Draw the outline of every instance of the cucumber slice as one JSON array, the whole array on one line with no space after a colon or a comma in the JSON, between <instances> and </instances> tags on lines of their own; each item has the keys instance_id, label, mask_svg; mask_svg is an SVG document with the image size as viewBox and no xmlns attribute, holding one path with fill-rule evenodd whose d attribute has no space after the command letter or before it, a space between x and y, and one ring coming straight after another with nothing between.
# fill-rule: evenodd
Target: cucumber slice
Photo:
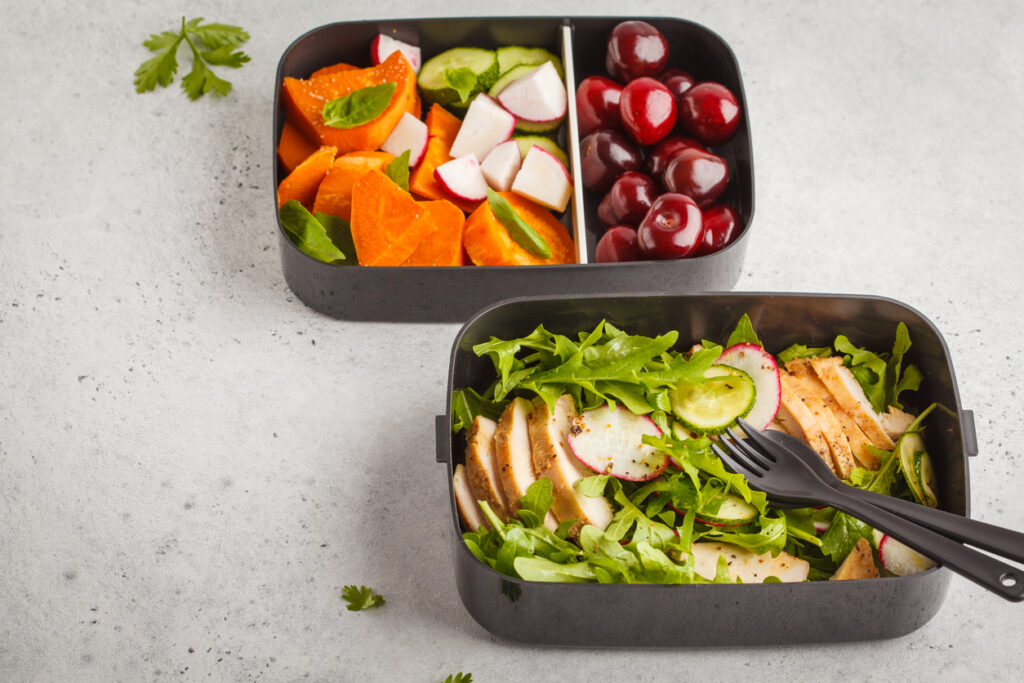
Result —
<instances>
[{"instance_id":1,"label":"cucumber slice","mask_svg":"<svg viewBox=\"0 0 1024 683\"><path fill-rule=\"evenodd\" d=\"M896 444L896 448L904 476L915 499L921 504L930 507L938 507L938 502L933 488L934 478L934 471L930 457L926 451L924 442L919 433L915 432L907 432L902 435Z\"/></svg>"},{"instance_id":2,"label":"cucumber slice","mask_svg":"<svg viewBox=\"0 0 1024 683\"><path fill-rule=\"evenodd\" d=\"M756 394L753 382L745 372L723 365L714 365L705 372L706 380L702 383L680 383L670 395L672 412L685 428L697 434L711 435L721 433L739 417L745 417L754 405Z\"/></svg>"},{"instance_id":3,"label":"cucumber slice","mask_svg":"<svg viewBox=\"0 0 1024 683\"><path fill-rule=\"evenodd\" d=\"M514 67L521 65L527 65L538 66L548 61L552 61L560 77L564 79L564 72L561 61L558 57L543 48L515 46L505 46L497 48L497 55L499 66L499 73L503 75Z\"/></svg>"},{"instance_id":4,"label":"cucumber slice","mask_svg":"<svg viewBox=\"0 0 1024 683\"><path fill-rule=\"evenodd\" d=\"M756 508L735 494L730 493L725 496L717 510L713 512L702 510L696 510L696 520L712 526L738 526L748 524L756 520L759 514Z\"/></svg>"},{"instance_id":5,"label":"cucumber slice","mask_svg":"<svg viewBox=\"0 0 1024 683\"><path fill-rule=\"evenodd\" d=\"M418 84L426 100L445 106L458 102L466 102L475 95L490 88L498 78L499 72L497 54L493 51L480 48L461 47L450 49L435 56L422 65L418 80Z\"/></svg>"},{"instance_id":6,"label":"cucumber slice","mask_svg":"<svg viewBox=\"0 0 1024 683\"><path fill-rule=\"evenodd\" d=\"M512 136L519 146L521 154L524 158L529 150L533 146L537 146L555 156L563 165L567 170L569 166L568 158L566 154L551 138L535 135L526 135L522 136Z\"/></svg>"},{"instance_id":7,"label":"cucumber slice","mask_svg":"<svg viewBox=\"0 0 1024 683\"><path fill-rule=\"evenodd\" d=\"M536 69L539 64L519 64L511 68L500 76L488 90L488 95L496 99L502 90L514 81ZM516 129L525 133L548 133L557 130L565 118L547 122L534 122L517 119ZM555 63L556 68L561 76L560 63ZM563 163L568 169L568 163ZM518 50L527 48L514 48Z\"/></svg>"}]
</instances>

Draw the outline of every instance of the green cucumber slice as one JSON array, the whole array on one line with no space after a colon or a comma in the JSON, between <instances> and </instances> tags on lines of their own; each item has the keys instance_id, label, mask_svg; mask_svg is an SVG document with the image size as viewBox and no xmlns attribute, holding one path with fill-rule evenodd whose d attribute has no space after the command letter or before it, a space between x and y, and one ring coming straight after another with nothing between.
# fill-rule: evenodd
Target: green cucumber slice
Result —
<instances>
[{"instance_id":1,"label":"green cucumber slice","mask_svg":"<svg viewBox=\"0 0 1024 683\"><path fill-rule=\"evenodd\" d=\"M497 55L499 66L499 73L503 75L514 67L521 65L527 65L538 66L548 61L552 61L560 77L564 79L564 72L561 61L558 57L543 48L515 46L505 46L497 48Z\"/></svg>"},{"instance_id":2,"label":"green cucumber slice","mask_svg":"<svg viewBox=\"0 0 1024 683\"><path fill-rule=\"evenodd\" d=\"M713 512L702 510L696 510L696 520L714 526L738 526L750 523L756 520L759 514L756 508L735 494L730 493L725 496L717 510Z\"/></svg>"},{"instance_id":3,"label":"green cucumber slice","mask_svg":"<svg viewBox=\"0 0 1024 683\"><path fill-rule=\"evenodd\" d=\"M499 74L497 54L493 51L480 48L461 47L450 49L435 56L422 65L418 79L418 84L426 100L445 106L458 102L466 102L478 93L485 91L493 85ZM452 85L461 86L462 92L457 88Z\"/></svg>"},{"instance_id":4,"label":"green cucumber slice","mask_svg":"<svg viewBox=\"0 0 1024 683\"><path fill-rule=\"evenodd\" d=\"M710 435L721 433L739 417L745 416L754 405L756 394L751 377L742 371L722 365L714 365L705 372L706 380L702 383L679 383L670 395L672 412L685 428L697 434Z\"/></svg>"},{"instance_id":5,"label":"green cucumber slice","mask_svg":"<svg viewBox=\"0 0 1024 683\"><path fill-rule=\"evenodd\" d=\"M550 138L544 136L532 135L524 135L511 138L516 141L519 146L521 154L524 158L529 150L533 146L537 146L553 155L568 169L569 165L568 158L565 152Z\"/></svg>"},{"instance_id":6,"label":"green cucumber slice","mask_svg":"<svg viewBox=\"0 0 1024 683\"><path fill-rule=\"evenodd\" d=\"M938 507L938 502L933 486L935 478L931 459L925 449L925 445L919 433L915 432L907 432L902 435L896 445L902 471L914 497L920 504L932 507Z\"/></svg>"}]
</instances>

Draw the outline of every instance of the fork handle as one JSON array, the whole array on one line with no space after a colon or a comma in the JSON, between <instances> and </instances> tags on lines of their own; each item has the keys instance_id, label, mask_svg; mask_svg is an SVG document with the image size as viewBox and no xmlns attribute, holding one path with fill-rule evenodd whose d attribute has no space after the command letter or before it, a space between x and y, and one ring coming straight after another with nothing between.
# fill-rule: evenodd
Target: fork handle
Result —
<instances>
[{"instance_id":1,"label":"fork handle","mask_svg":"<svg viewBox=\"0 0 1024 683\"><path fill-rule=\"evenodd\" d=\"M860 489L860 495L866 500L879 507L928 527L940 534L1019 562L1024 562L1024 533L1007 529L934 508L927 507L913 502Z\"/></svg>"},{"instance_id":2,"label":"fork handle","mask_svg":"<svg viewBox=\"0 0 1024 683\"><path fill-rule=\"evenodd\" d=\"M830 499L823 502L881 530L894 537L915 550L1008 600L1018 602L1024 600L1024 571L963 545L914 522L877 507L857 493L829 487Z\"/></svg>"}]
</instances>

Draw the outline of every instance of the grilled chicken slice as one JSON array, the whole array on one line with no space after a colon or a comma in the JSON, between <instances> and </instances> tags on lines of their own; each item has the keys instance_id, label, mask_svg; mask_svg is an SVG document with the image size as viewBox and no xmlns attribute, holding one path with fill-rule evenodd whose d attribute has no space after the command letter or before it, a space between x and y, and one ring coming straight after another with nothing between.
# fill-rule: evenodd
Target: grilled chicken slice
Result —
<instances>
[{"instance_id":1,"label":"grilled chicken slice","mask_svg":"<svg viewBox=\"0 0 1024 683\"><path fill-rule=\"evenodd\" d=\"M475 500L485 500L502 521L507 521L510 513L506 496L499 475L499 470L495 452L495 435L497 426L494 421L478 414L467 431L466 475Z\"/></svg>"},{"instance_id":2,"label":"grilled chicken slice","mask_svg":"<svg viewBox=\"0 0 1024 683\"><path fill-rule=\"evenodd\" d=\"M895 441L904 433L914 420L914 416L893 406L889 406L888 411L880 416L883 428L888 436Z\"/></svg>"},{"instance_id":3,"label":"grilled chicken slice","mask_svg":"<svg viewBox=\"0 0 1024 683\"><path fill-rule=\"evenodd\" d=\"M713 579L716 574L719 555L725 555L732 578L739 578L745 583L763 583L768 576L776 576L783 582L801 582L807 579L809 568L808 562L784 552L773 558L770 552L758 555L749 550L732 544L717 542L698 542L691 545L695 563L695 572L704 578Z\"/></svg>"},{"instance_id":4,"label":"grilled chicken slice","mask_svg":"<svg viewBox=\"0 0 1024 683\"><path fill-rule=\"evenodd\" d=\"M511 515L520 508L520 499L537 477L534 470L528 423L528 416L532 408L531 403L524 398L515 398L504 410L498 421L494 439L499 478L506 496ZM548 529L555 530L559 523L550 511L544 521Z\"/></svg>"},{"instance_id":5,"label":"grilled chicken slice","mask_svg":"<svg viewBox=\"0 0 1024 683\"><path fill-rule=\"evenodd\" d=\"M879 571L874 561L871 547L867 539L861 538L841 564L835 573L831 576L829 580L853 580L879 577Z\"/></svg>"},{"instance_id":6,"label":"grilled chicken slice","mask_svg":"<svg viewBox=\"0 0 1024 683\"><path fill-rule=\"evenodd\" d=\"M455 468L453 479L453 487L457 506L460 518L466 530L475 531L481 527L489 527L478 505L477 500L469 483L465 465L459 464Z\"/></svg>"},{"instance_id":7,"label":"grilled chicken slice","mask_svg":"<svg viewBox=\"0 0 1024 683\"><path fill-rule=\"evenodd\" d=\"M891 451L895 445L883 428L880 416L874 411L863 390L848 368L842 365L842 359L838 357L812 359L811 364L816 374L843 409L848 412L875 447Z\"/></svg>"},{"instance_id":8,"label":"grilled chicken slice","mask_svg":"<svg viewBox=\"0 0 1024 683\"><path fill-rule=\"evenodd\" d=\"M573 455L565 439L576 413L573 398L565 394L557 400L553 414L543 402L531 412L528 421L534 468L539 476L552 480L554 500L552 510L558 522L576 521L569 533L576 537L583 525L592 525L603 530L611 523L613 511L609 502L603 497L588 497L574 489L573 484L579 479L594 474Z\"/></svg>"},{"instance_id":9,"label":"grilled chicken slice","mask_svg":"<svg viewBox=\"0 0 1024 683\"><path fill-rule=\"evenodd\" d=\"M832 468L833 462L829 446L816 418L801 397L799 381L790 374L783 372L779 374L782 391L780 407L776 419L788 433L804 441Z\"/></svg>"}]
</instances>

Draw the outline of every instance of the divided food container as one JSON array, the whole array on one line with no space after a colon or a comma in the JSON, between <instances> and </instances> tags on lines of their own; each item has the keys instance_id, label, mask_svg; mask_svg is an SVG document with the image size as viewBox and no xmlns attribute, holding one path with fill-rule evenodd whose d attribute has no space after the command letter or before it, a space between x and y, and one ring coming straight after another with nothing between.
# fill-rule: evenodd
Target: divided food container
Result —
<instances>
[{"instance_id":1,"label":"divided food container","mask_svg":"<svg viewBox=\"0 0 1024 683\"><path fill-rule=\"evenodd\" d=\"M670 48L669 66L682 67L701 80L717 81L729 87L740 102L742 121L732 140L714 150L729 162L731 178L722 202L732 205L741 215L744 228L737 240L717 253L690 259L606 264L593 263L595 246L603 230L597 218L598 197L581 191L578 180L571 210L566 211L562 221L577 238L583 264L543 266L381 267L332 266L301 254L278 223L283 272L288 285L304 303L321 312L340 319L395 321L462 321L485 305L513 296L608 293L645 290L702 291L732 289L740 275L754 211L753 174L747 109L737 60L726 43L705 27L676 18L643 18L664 33ZM607 35L624 18L502 18L498 17L341 22L317 28L297 39L283 54L278 67L275 84L274 147L284 123L281 83L286 76L305 78L316 69L339 62L368 66L370 41L381 32L420 46L424 60L457 45L493 48L503 45L541 46L564 58L570 115L558 134L558 143L569 152L571 170L578 178L580 138L575 121L575 91L583 77L606 74L604 63ZM274 187L285 177L275 158Z\"/></svg>"},{"instance_id":2,"label":"divided food container","mask_svg":"<svg viewBox=\"0 0 1024 683\"><path fill-rule=\"evenodd\" d=\"M653 647L728 646L883 639L906 634L925 624L940 608L952 574L937 567L912 576L868 580L740 585L612 585L527 582L497 573L476 559L462 541L452 485L454 465L464 462L465 436L452 434L450 397L447 413L436 418L437 460L443 464L450 505L451 534L457 586L465 607L484 628L502 638L539 645L607 647L624 646ZM681 350L702 339L724 340L745 312L766 348L775 354L796 341L813 346L830 345L838 334L846 334L855 344L874 349L891 349L896 326L901 321L907 324L913 344L904 362L915 363L926 377L909 408L916 412L937 401L953 413L936 410L927 422L926 441L936 469L941 507L961 515L969 514L968 456L977 453L971 412L962 410L947 347L936 327L917 311L889 298L769 293L670 295L656 293L516 299L499 303L472 317L457 335L452 349L447 389L486 389L495 376L492 363L472 353L472 346L495 337L507 339L526 335L541 323L547 330L573 336L605 319L629 333L653 336L678 329Z\"/></svg>"}]
</instances>

